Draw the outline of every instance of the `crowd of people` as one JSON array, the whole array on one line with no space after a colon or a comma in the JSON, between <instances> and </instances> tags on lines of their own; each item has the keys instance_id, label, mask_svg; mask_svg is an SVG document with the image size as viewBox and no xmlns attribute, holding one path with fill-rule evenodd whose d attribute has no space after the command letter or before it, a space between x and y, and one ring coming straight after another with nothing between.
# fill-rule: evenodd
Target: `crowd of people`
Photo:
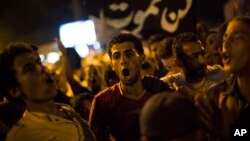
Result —
<instances>
[{"instance_id":1,"label":"crowd of people","mask_svg":"<svg viewBox=\"0 0 250 141\"><path fill-rule=\"evenodd\" d=\"M108 44L106 50L90 59L82 60L77 71L72 65L67 50L59 39L55 39L60 53L60 61L52 68L44 65L39 57L38 47L27 43L11 43L1 51L0 56L0 141L81 141L216 141L229 141L230 125L235 124L250 124L250 112L249 108L250 98L250 93L248 89L250 85L249 73L250 69L250 17L244 16L237 16L222 24L217 30L210 30L203 24L198 24L196 33L187 32L181 33L173 37L169 37L162 35L154 35L146 41L142 40L130 33L121 33L113 37Z\"/></svg>"}]
</instances>

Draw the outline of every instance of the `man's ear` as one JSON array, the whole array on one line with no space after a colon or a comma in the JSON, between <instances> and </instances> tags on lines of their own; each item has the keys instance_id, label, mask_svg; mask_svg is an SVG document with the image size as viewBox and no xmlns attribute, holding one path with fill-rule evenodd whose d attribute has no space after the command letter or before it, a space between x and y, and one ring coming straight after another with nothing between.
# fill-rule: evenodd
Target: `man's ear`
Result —
<instances>
[{"instance_id":1,"label":"man's ear","mask_svg":"<svg viewBox=\"0 0 250 141\"><path fill-rule=\"evenodd\" d=\"M13 88L9 90L9 92L11 96L16 98L20 96L21 96L22 93L21 92L19 88Z\"/></svg>"}]
</instances>

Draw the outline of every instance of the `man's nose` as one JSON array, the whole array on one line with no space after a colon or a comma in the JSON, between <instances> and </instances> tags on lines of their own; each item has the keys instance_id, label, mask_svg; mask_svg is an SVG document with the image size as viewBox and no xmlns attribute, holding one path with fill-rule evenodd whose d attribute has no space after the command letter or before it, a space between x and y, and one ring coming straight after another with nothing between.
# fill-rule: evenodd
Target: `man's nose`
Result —
<instances>
[{"instance_id":1,"label":"man's nose","mask_svg":"<svg viewBox=\"0 0 250 141\"><path fill-rule=\"evenodd\" d=\"M121 58L121 65L123 65L127 64L128 58L124 55L122 55Z\"/></svg>"},{"instance_id":2,"label":"man's nose","mask_svg":"<svg viewBox=\"0 0 250 141\"><path fill-rule=\"evenodd\" d=\"M233 38L230 34L230 36L224 38L223 42L222 43L222 53L225 52L227 52L229 48L230 50L231 46L231 40L233 40Z\"/></svg>"}]
</instances>

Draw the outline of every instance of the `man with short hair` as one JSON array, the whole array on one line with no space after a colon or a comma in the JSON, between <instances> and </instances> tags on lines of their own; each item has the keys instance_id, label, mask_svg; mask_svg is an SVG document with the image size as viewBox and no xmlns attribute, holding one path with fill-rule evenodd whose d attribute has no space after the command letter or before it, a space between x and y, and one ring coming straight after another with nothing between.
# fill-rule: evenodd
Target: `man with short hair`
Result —
<instances>
[{"instance_id":1,"label":"man with short hair","mask_svg":"<svg viewBox=\"0 0 250 141\"><path fill-rule=\"evenodd\" d=\"M145 57L143 47L141 42L138 38L131 34L122 33L114 37L110 42L108 46L108 52L111 60L111 64L112 68L116 73L120 81L114 85L102 91L96 95L93 101L89 119L90 127L96 135L98 141L103 141L108 140L110 133L116 141L137 141L140 139L139 118L140 111L143 105L149 98L155 92L168 89L164 82L159 81L159 79L155 78L148 78L148 77L141 79L141 66L143 62Z\"/></svg>"},{"instance_id":2,"label":"man with short hair","mask_svg":"<svg viewBox=\"0 0 250 141\"><path fill-rule=\"evenodd\" d=\"M172 74L174 75L167 76L161 79L169 84L170 86L171 87L175 89L181 93L185 94L188 93L185 91L192 91L194 92L187 92L190 94L186 96L188 96L192 98L194 97L196 93L202 93L208 90L208 88L220 81L223 81L226 76L223 71L219 68L215 69L212 71L208 69L206 60L205 55L205 50L201 42L198 38L194 33L182 33L175 37L172 45L173 49L173 56L174 54L176 64L181 68L182 68L182 73Z\"/></svg>"},{"instance_id":3,"label":"man with short hair","mask_svg":"<svg viewBox=\"0 0 250 141\"><path fill-rule=\"evenodd\" d=\"M210 134L217 137L222 140L225 141L229 140L229 126L233 124L250 124L250 109L249 105L250 101L250 90L249 92L250 84L250 50L250 17L243 16L239 16L232 19L225 23L222 27L222 29L226 29L223 36L222 55L224 67L224 71L233 75L229 79L215 86L211 92L212 94L208 93L206 102L203 97L199 97L197 104L201 112L203 123L206 123L207 130L210 131Z\"/></svg>"},{"instance_id":4,"label":"man with short hair","mask_svg":"<svg viewBox=\"0 0 250 141\"><path fill-rule=\"evenodd\" d=\"M53 140L68 141L84 141L95 140L95 138L85 122L76 114L70 106L63 104L56 104L53 100L57 93L58 92L54 81L46 68L42 64L40 59L36 52L33 50L31 45L22 43L14 43L5 48L4 48L0 55L0 81L1 83L0 87L1 93L6 94L5 97L12 98L21 98L25 102L26 108L22 118L18 122L18 123L11 128L6 138L7 141L35 141Z\"/></svg>"}]
</instances>

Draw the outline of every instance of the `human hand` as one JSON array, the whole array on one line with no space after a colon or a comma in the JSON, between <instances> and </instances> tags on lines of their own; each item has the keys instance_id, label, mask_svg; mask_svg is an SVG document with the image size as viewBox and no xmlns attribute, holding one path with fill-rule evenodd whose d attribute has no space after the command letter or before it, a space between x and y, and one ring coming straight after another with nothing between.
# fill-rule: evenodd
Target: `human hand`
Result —
<instances>
[{"instance_id":1,"label":"human hand","mask_svg":"<svg viewBox=\"0 0 250 141\"><path fill-rule=\"evenodd\" d=\"M57 46L60 52L64 55L66 54L66 49L62 43L60 39L56 38L55 39L55 40L57 44Z\"/></svg>"}]
</instances>

